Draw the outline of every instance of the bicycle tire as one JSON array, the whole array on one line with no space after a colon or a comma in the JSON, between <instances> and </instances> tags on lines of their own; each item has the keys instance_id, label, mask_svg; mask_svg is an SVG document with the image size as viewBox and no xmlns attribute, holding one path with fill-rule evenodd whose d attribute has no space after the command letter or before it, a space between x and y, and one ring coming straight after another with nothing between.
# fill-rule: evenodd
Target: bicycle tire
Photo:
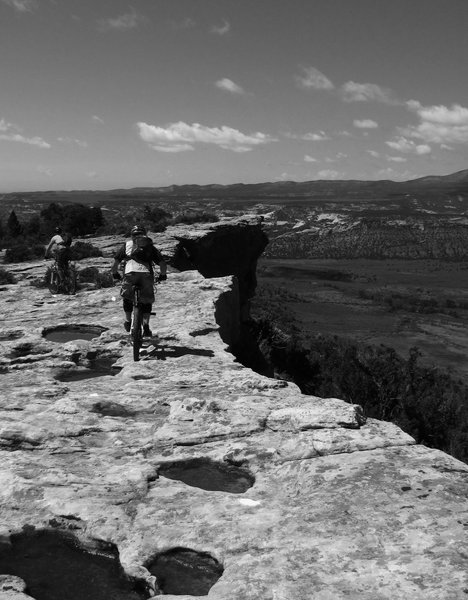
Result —
<instances>
[{"instance_id":1,"label":"bicycle tire","mask_svg":"<svg viewBox=\"0 0 468 600\"><path fill-rule=\"evenodd\" d=\"M139 355L140 349L142 345L142 314L140 306L134 306L133 313L132 333L133 349L133 357L134 361L139 361L140 357Z\"/></svg>"},{"instance_id":2,"label":"bicycle tire","mask_svg":"<svg viewBox=\"0 0 468 600\"><path fill-rule=\"evenodd\" d=\"M58 274L56 270L57 269L51 268L49 273L48 276L48 285L49 291L53 294L57 294L59 291L60 283Z\"/></svg>"},{"instance_id":3,"label":"bicycle tire","mask_svg":"<svg viewBox=\"0 0 468 600\"><path fill-rule=\"evenodd\" d=\"M64 284L65 290L69 295L73 295L76 294L77 288L77 278L75 268L71 267L70 266L68 275L66 277Z\"/></svg>"}]
</instances>

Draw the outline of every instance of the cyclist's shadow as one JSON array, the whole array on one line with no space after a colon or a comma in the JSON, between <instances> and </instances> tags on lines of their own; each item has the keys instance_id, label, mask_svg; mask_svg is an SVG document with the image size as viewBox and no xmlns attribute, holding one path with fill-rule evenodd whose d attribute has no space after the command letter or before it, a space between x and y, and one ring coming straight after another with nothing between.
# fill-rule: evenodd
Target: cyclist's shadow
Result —
<instances>
[{"instance_id":1,"label":"cyclist's shadow","mask_svg":"<svg viewBox=\"0 0 468 600\"><path fill-rule=\"evenodd\" d=\"M141 348L140 353L142 358L154 358L158 360L166 360L169 358L177 358L186 355L190 355L210 357L214 357L214 352L211 350L201 349L184 346L167 345L157 346L157 342L153 342L146 348Z\"/></svg>"}]
</instances>

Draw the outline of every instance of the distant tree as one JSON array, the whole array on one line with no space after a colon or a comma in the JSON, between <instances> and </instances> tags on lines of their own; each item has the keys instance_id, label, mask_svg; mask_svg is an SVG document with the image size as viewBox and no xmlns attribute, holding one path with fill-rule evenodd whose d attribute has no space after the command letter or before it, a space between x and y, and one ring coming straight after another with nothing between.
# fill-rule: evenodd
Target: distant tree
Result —
<instances>
[{"instance_id":1,"label":"distant tree","mask_svg":"<svg viewBox=\"0 0 468 600\"><path fill-rule=\"evenodd\" d=\"M163 231L166 229L169 222L172 217L171 213L159 207L151 207L148 205L144 205L144 218L145 222L149 223L152 231L159 232Z\"/></svg>"},{"instance_id":2,"label":"distant tree","mask_svg":"<svg viewBox=\"0 0 468 600\"><path fill-rule=\"evenodd\" d=\"M22 233L23 229L20 223L14 210L12 210L9 216L7 223L7 227L9 235L14 238L18 237Z\"/></svg>"},{"instance_id":3,"label":"distant tree","mask_svg":"<svg viewBox=\"0 0 468 600\"><path fill-rule=\"evenodd\" d=\"M25 235L35 237L39 237L41 230L41 221L39 215L33 215L26 224L24 230Z\"/></svg>"},{"instance_id":4,"label":"distant tree","mask_svg":"<svg viewBox=\"0 0 468 600\"><path fill-rule=\"evenodd\" d=\"M105 223L103 216L102 211L100 207L92 207L93 217L93 221L95 229L102 227Z\"/></svg>"},{"instance_id":5,"label":"distant tree","mask_svg":"<svg viewBox=\"0 0 468 600\"><path fill-rule=\"evenodd\" d=\"M54 228L61 225L63 220L63 210L61 206L56 203L51 203L46 208L42 210L40 214L41 218L45 221L47 228L50 232Z\"/></svg>"}]
</instances>

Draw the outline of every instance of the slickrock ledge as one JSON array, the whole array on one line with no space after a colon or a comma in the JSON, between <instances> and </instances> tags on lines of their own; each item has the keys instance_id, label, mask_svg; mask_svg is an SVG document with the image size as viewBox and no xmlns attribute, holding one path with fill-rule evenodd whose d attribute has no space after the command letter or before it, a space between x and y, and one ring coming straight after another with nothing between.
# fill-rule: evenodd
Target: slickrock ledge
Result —
<instances>
[{"instance_id":1,"label":"slickrock ledge","mask_svg":"<svg viewBox=\"0 0 468 600\"><path fill-rule=\"evenodd\" d=\"M230 277L206 278L195 270L170 274L167 282L159 287L152 325L157 336L144 349L141 362L134 364L128 337L123 330L118 288L81 291L75 296L53 296L46 290L31 287L28 278L45 270L44 264L34 263L16 285L3 286L0 299L3 322L0 332L0 491L1 503L0 548L8 548L12 534L48 529L74 536L83 547L98 554L108 548L116 549L125 574L142 584L145 596L161 594L160 581L148 570L152 560L163 552L182 548L209 555L221 564L224 571L207 595L212 600L314 600L365 599L460 600L467 597L468 466L441 452L413 444L414 440L392 424L365 418L359 406L303 395L294 384L263 377L237 363L227 347L239 321L237 282ZM224 467L227 473L239 468L250 474L250 487L239 492L202 489L162 474L180 462ZM94 339L57 343L43 336L47 331L71 326L96 333ZM30 593L19 578L0 575L0 599L26 600ZM107 359L119 373L74 381L72 375L92 368L93 361ZM193 594L167 594L162 597L189 600Z\"/></svg>"}]
</instances>

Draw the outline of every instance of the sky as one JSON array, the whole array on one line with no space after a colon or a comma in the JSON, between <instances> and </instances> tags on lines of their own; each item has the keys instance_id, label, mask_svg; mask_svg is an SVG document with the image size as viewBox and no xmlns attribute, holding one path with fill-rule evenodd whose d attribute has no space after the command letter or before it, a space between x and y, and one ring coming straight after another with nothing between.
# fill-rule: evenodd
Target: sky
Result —
<instances>
[{"instance_id":1,"label":"sky","mask_svg":"<svg viewBox=\"0 0 468 600\"><path fill-rule=\"evenodd\" d=\"M45 190L104 189L199 184L251 183L288 180L303 181L322 179L406 180L428 175L444 175L468 168L468 0L0 0L0 193Z\"/></svg>"}]
</instances>

